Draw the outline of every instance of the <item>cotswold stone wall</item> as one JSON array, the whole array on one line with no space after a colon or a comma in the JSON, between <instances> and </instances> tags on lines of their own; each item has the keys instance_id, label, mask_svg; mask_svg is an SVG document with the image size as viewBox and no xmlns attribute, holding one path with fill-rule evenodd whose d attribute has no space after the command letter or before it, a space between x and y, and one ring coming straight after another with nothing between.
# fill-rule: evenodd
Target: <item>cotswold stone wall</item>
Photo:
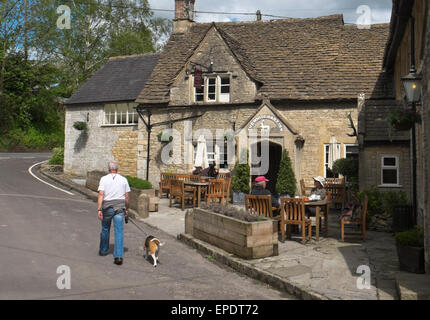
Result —
<instances>
[{"instance_id":1,"label":"cotswold stone wall","mask_svg":"<svg viewBox=\"0 0 430 320\"><path fill-rule=\"evenodd\" d=\"M324 174L324 144L329 142L333 135L341 146L341 157L344 157L344 144L356 144L356 138L346 136L353 131L349 127L349 122L346 116L350 111L356 125L357 114L356 103L292 103L274 104L274 108L291 124L305 140L303 149L298 150L294 143L296 136L285 127L283 133L275 132L271 135L270 140L280 144L289 151L293 166L296 170L296 179L304 178L307 185L311 185L313 176ZM155 110L151 119L153 123L190 116L205 112L203 116L192 120L193 131L205 128L211 130L214 136L216 129L232 129L234 125L236 132L242 127L247 131L247 125L253 118L261 104L246 104L244 105L219 105L183 108L184 111L164 111L160 108ZM151 137L151 141L149 179L154 186L158 186L160 172L170 171L175 172L190 172L193 165L184 165L183 136L182 135L180 154L173 156L177 163L167 164L162 163L161 158L162 149L166 146L157 140L157 134L170 127L167 125L154 127ZM138 177L146 178L147 134L143 124L139 122L138 155ZM183 134L184 122L175 122L172 127ZM271 120L264 123L273 126ZM228 167L233 169L234 164ZM260 126L258 122L256 128ZM196 141L198 136L194 136Z\"/></svg>"},{"instance_id":2,"label":"cotswold stone wall","mask_svg":"<svg viewBox=\"0 0 430 320\"><path fill-rule=\"evenodd\" d=\"M256 83L246 74L216 30L212 29L206 36L207 37L189 60L199 65L209 67L212 60L213 63L213 72L222 74L228 71L230 76L230 103L253 103L256 95ZM194 98L193 75L192 77L193 66L191 65L182 70L177 77L171 89L171 100L170 105L179 105L204 104L204 102L195 103ZM207 70L202 68L204 72Z\"/></svg>"},{"instance_id":3,"label":"cotswold stone wall","mask_svg":"<svg viewBox=\"0 0 430 320\"><path fill-rule=\"evenodd\" d=\"M103 126L103 105L98 105L84 105L77 107L75 106L66 108L65 124L65 139L64 172L72 174L86 176L87 171L98 170L105 170L107 166L107 162L112 159L118 161L120 174L136 176L137 172L137 126ZM87 121L88 118L88 132L79 131L73 128L74 121Z\"/></svg>"},{"instance_id":4,"label":"cotswold stone wall","mask_svg":"<svg viewBox=\"0 0 430 320\"><path fill-rule=\"evenodd\" d=\"M412 200L411 187L412 183L411 174L411 168L409 146L410 145L407 144L403 145L388 145L366 146L366 148L360 152L360 175L359 179L360 183L360 190L371 187L381 185L381 157L384 155L395 155L399 156L399 182L402 187L394 188L380 187L380 191L396 191L400 190L405 191L411 202Z\"/></svg>"}]
</instances>

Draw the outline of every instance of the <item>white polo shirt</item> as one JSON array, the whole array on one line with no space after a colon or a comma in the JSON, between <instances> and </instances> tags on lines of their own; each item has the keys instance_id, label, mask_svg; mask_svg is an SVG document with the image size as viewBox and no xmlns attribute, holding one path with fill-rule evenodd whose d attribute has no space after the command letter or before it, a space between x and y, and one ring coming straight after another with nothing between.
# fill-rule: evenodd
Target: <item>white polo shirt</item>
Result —
<instances>
[{"instance_id":1,"label":"white polo shirt","mask_svg":"<svg viewBox=\"0 0 430 320\"><path fill-rule=\"evenodd\" d=\"M127 179L119 174L113 174L111 173L102 177L99 184L98 191L104 191L104 201L117 200L125 200L125 193L131 191L128 183Z\"/></svg>"}]
</instances>

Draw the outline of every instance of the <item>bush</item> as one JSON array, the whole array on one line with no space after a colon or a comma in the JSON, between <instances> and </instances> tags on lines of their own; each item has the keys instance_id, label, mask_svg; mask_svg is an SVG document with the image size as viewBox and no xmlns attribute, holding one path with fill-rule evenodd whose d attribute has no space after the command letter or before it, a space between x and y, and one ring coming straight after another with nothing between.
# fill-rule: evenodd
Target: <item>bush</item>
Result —
<instances>
[{"instance_id":1,"label":"bush","mask_svg":"<svg viewBox=\"0 0 430 320\"><path fill-rule=\"evenodd\" d=\"M358 193L358 200L363 204L365 194L368 196L367 217L367 222L370 222L370 218L376 214L386 213L391 217L393 212L393 207L397 205L404 205L408 203L408 201L406 193L402 191L387 191L385 192L381 191L376 187L371 187L364 190Z\"/></svg>"},{"instance_id":2,"label":"bush","mask_svg":"<svg viewBox=\"0 0 430 320\"><path fill-rule=\"evenodd\" d=\"M296 180L294 172L292 167L291 160L289 156L288 151L284 149L281 160L277 178L276 189L277 194L287 194L293 197L296 192Z\"/></svg>"},{"instance_id":3,"label":"bush","mask_svg":"<svg viewBox=\"0 0 430 320\"><path fill-rule=\"evenodd\" d=\"M250 175L250 168L248 164L248 151L246 150L242 150L241 157L241 161L237 162L235 166L234 171L233 169L234 174L232 178L231 187L234 192L238 192L249 193L250 189L249 185ZM239 163L241 162L246 162L244 163Z\"/></svg>"},{"instance_id":4,"label":"bush","mask_svg":"<svg viewBox=\"0 0 430 320\"><path fill-rule=\"evenodd\" d=\"M340 174L347 177L347 179L354 177L358 177L358 170L359 166L358 159L354 158L342 158L334 161L332 168L332 171L336 174Z\"/></svg>"},{"instance_id":5,"label":"bush","mask_svg":"<svg viewBox=\"0 0 430 320\"><path fill-rule=\"evenodd\" d=\"M128 181L130 187L132 188L144 190L145 189L152 189L152 185L149 181L138 178L137 177L125 176Z\"/></svg>"},{"instance_id":6,"label":"bush","mask_svg":"<svg viewBox=\"0 0 430 320\"><path fill-rule=\"evenodd\" d=\"M50 159L48 163L48 164L53 165L63 165L64 161L64 148L60 147L58 148L54 148L53 150L53 154Z\"/></svg>"},{"instance_id":7,"label":"bush","mask_svg":"<svg viewBox=\"0 0 430 320\"><path fill-rule=\"evenodd\" d=\"M422 227L420 226L415 226L414 229L396 233L395 236L396 242L400 245L408 246L423 247L424 245L424 231Z\"/></svg>"}]
</instances>

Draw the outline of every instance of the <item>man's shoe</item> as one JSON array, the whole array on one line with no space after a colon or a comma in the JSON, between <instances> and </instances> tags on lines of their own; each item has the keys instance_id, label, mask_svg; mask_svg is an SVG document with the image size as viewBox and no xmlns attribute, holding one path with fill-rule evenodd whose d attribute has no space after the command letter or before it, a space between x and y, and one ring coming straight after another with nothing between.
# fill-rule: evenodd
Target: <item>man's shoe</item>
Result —
<instances>
[{"instance_id":1,"label":"man's shoe","mask_svg":"<svg viewBox=\"0 0 430 320\"><path fill-rule=\"evenodd\" d=\"M103 253L99 251L99 256L105 256L109 254L107 253L109 252Z\"/></svg>"},{"instance_id":2,"label":"man's shoe","mask_svg":"<svg viewBox=\"0 0 430 320\"><path fill-rule=\"evenodd\" d=\"M114 261L115 264L118 265L122 265L123 261L123 258L115 258Z\"/></svg>"}]
</instances>

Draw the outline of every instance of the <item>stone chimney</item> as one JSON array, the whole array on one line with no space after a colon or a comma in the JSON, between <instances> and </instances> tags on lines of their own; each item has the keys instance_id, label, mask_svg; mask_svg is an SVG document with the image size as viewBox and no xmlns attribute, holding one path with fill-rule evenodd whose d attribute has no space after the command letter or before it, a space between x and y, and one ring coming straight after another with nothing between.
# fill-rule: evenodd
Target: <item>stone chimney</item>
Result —
<instances>
[{"instance_id":1,"label":"stone chimney","mask_svg":"<svg viewBox=\"0 0 430 320\"><path fill-rule=\"evenodd\" d=\"M194 17L194 8L195 0L175 0L175 17L173 21L173 33L184 33L188 31L192 25Z\"/></svg>"}]
</instances>

